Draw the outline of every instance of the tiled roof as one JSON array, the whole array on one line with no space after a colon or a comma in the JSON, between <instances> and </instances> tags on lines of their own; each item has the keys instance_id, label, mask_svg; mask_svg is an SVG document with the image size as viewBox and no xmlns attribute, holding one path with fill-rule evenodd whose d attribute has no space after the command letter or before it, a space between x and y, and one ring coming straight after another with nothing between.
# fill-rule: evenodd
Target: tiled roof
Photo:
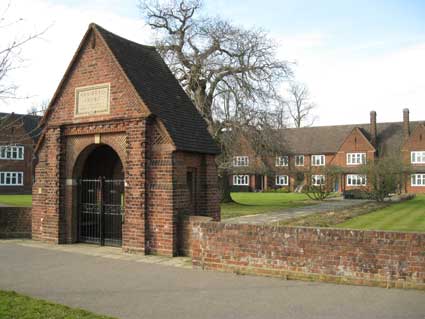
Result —
<instances>
[{"instance_id":1,"label":"tiled roof","mask_svg":"<svg viewBox=\"0 0 425 319\"><path fill-rule=\"evenodd\" d=\"M19 123L17 122L22 121L25 130L35 142L37 141L41 133L42 129L39 125L41 118L42 117L34 115L28 114L5 113L0 113L0 118L8 123L14 122Z\"/></svg>"},{"instance_id":2,"label":"tiled roof","mask_svg":"<svg viewBox=\"0 0 425 319\"><path fill-rule=\"evenodd\" d=\"M97 25L92 24L104 39L134 87L151 112L155 115L163 122L177 149L187 151L203 153L215 154L219 153L219 149L209 133L207 127L206 123L190 99L184 91L161 57L154 47L142 45L125 39L110 32Z\"/></svg>"},{"instance_id":3,"label":"tiled roof","mask_svg":"<svg viewBox=\"0 0 425 319\"><path fill-rule=\"evenodd\" d=\"M366 137L370 140L370 124L353 124L349 125L321 126L314 127L296 128L281 129L281 137L286 148L284 151L289 154L309 154L332 153L336 153L350 132L356 127L360 128ZM388 154L400 151L403 140L403 122L391 122L389 123L377 123L377 150L382 154ZM410 131L412 132L416 126L422 122L410 121Z\"/></svg>"}]
</instances>

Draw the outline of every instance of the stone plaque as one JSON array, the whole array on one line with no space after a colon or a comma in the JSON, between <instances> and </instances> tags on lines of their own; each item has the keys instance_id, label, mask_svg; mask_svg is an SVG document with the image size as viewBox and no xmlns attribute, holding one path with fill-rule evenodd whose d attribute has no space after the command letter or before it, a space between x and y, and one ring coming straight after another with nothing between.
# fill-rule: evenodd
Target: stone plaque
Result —
<instances>
[{"instance_id":1,"label":"stone plaque","mask_svg":"<svg viewBox=\"0 0 425 319\"><path fill-rule=\"evenodd\" d=\"M110 98L110 83L96 85L76 88L75 93L75 116L87 116L101 114L109 114Z\"/></svg>"}]
</instances>

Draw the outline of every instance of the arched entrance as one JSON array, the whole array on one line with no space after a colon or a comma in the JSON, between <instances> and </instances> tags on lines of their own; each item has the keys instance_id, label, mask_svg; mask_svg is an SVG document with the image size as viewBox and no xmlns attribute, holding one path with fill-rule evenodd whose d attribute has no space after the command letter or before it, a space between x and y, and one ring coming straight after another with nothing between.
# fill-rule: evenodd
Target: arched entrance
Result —
<instances>
[{"instance_id":1,"label":"arched entrance","mask_svg":"<svg viewBox=\"0 0 425 319\"><path fill-rule=\"evenodd\" d=\"M102 145L89 146L80 156L79 170L78 191L78 239L80 242L93 243L102 245L121 246L122 240L122 226L124 215L124 175L122 163L118 155L109 145Z\"/></svg>"}]
</instances>

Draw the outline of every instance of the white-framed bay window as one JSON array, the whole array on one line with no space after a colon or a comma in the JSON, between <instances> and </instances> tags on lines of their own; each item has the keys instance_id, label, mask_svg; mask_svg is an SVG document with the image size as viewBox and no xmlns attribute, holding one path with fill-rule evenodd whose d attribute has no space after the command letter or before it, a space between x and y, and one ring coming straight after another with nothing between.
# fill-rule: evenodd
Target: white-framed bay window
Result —
<instances>
[{"instance_id":1,"label":"white-framed bay window","mask_svg":"<svg viewBox=\"0 0 425 319\"><path fill-rule=\"evenodd\" d=\"M295 166L304 166L304 155L296 155L295 158Z\"/></svg>"},{"instance_id":2,"label":"white-framed bay window","mask_svg":"<svg viewBox=\"0 0 425 319\"><path fill-rule=\"evenodd\" d=\"M425 151L412 151L411 154L411 163L414 164L425 164Z\"/></svg>"},{"instance_id":3,"label":"white-framed bay window","mask_svg":"<svg viewBox=\"0 0 425 319\"><path fill-rule=\"evenodd\" d=\"M325 176L323 175L312 175L312 185L317 186L324 185L325 183Z\"/></svg>"},{"instance_id":4,"label":"white-framed bay window","mask_svg":"<svg viewBox=\"0 0 425 319\"><path fill-rule=\"evenodd\" d=\"M241 167L248 166L249 164L249 157L247 156L234 156L233 159L233 166L237 167Z\"/></svg>"},{"instance_id":5,"label":"white-framed bay window","mask_svg":"<svg viewBox=\"0 0 425 319\"><path fill-rule=\"evenodd\" d=\"M313 166L325 166L325 155L312 155L312 159L311 164Z\"/></svg>"},{"instance_id":6,"label":"white-framed bay window","mask_svg":"<svg viewBox=\"0 0 425 319\"><path fill-rule=\"evenodd\" d=\"M355 174L350 174L346 176L346 185L349 186L366 186L367 184L367 179L365 175Z\"/></svg>"},{"instance_id":7,"label":"white-framed bay window","mask_svg":"<svg viewBox=\"0 0 425 319\"><path fill-rule=\"evenodd\" d=\"M289 160L288 156L276 156L276 166L279 167L284 166L288 166L289 162Z\"/></svg>"},{"instance_id":8,"label":"white-framed bay window","mask_svg":"<svg viewBox=\"0 0 425 319\"><path fill-rule=\"evenodd\" d=\"M236 186L248 186L249 184L249 175L233 175L233 185Z\"/></svg>"},{"instance_id":9,"label":"white-framed bay window","mask_svg":"<svg viewBox=\"0 0 425 319\"><path fill-rule=\"evenodd\" d=\"M366 153L347 153L346 155L347 159L346 161L347 165L359 165L366 164Z\"/></svg>"},{"instance_id":10,"label":"white-framed bay window","mask_svg":"<svg viewBox=\"0 0 425 319\"><path fill-rule=\"evenodd\" d=\"M288 186L289 184L289 176L287 175L277 175L276 178L276 185L279 186Z\"/></svg>"},{"instance_id":11,"label":"white-framed bay window","mask_svg":"<svg viewBox=\"0 0 425 319\"><path fill-rule=\"evenodd\" d=\"M0 145L0 159L15 160L24 160L24 146L12 145Z\"/></svg>"},{"instance_id":12,"label":"white-framed bay window","mask_svg":"<svg viewBox=\"0 0 425 319\"><path fill-rule=\"evenodd\" d=\"M412 174L411 177L411 186L417 187L418 186L424 186L425 188L425 174Z\"/></svg>"},{"instance_id":13,"label":"white-framed bay window","mask_svg":"<svg viewBox=\"0 0 425 319\"><path fill-rule=\"evenodd\" d=\"M23 186L23 172L0 172L0 186Z\"/></svg>"}]
</instances>

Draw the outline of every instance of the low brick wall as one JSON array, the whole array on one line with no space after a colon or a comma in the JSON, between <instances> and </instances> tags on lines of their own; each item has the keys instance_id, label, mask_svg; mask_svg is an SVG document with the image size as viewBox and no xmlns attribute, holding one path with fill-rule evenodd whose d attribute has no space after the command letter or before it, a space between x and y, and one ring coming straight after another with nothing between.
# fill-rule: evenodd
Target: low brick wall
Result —
<instances>
[{"instance_id":1,"label":"low brick wall","mask_svg":"<svg viewBox=\"0 0 425 319\"><path fill-rule=\"evenodd\" d=\"M31 238L31 207L0 207L0 238Z\"/></svg>"},{"instance_id":2,"label":"low brick wall","mask_svg":"<svg viewBox=\"0 0 425 319\"><path fill-rule=\"evenodd\" d=\"M181 229L179 229L179 233L181 237L179 240L180 247L179 248L180 255L185 256L192 256L191 244L192 240L192 233L193 225L196 224L212 221L212 217L200 216L192 216L188 215L181 218Z\"/></svg>"},{"instance_id":3,"label":"low brick wall","mask_svg":"<svg viewBox=\"0 0 425 319\"><path fill-rule=\"evenodd\" d=\"M215 222L201 223L193 223L192 242L192 265L205 269L227 271L244 274L254 274L283 277L289 279L319 280L323 281L377 286L425 289L425 233L412 233L350 230L315 228L280 227L264 225L226 224Z\"/></svg>"}]
</instances>

